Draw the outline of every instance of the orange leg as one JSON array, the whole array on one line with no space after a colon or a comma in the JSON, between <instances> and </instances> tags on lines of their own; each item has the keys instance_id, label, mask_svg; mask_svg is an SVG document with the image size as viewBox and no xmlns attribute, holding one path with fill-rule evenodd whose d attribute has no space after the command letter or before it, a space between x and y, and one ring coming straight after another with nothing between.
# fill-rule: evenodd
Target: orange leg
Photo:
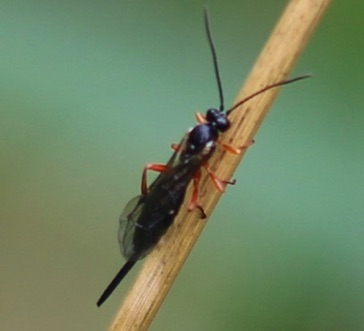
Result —
<instances>
[{"instance_id":1,"label":"orange leg","mask_svg":"<svg viewBox=\"0 0 364 331\"><path fill-rule=\"evenodd\" d=\"M223 192L225 191L226 185L231 184L229 185L233 185L237 182L234 180L230 181L219 179L216 175L210 168L207 163L204 166L204 167L208 173L213 182L215 187L221 192Z\"/></svg>"},{"instance_id":2,"label":"orange leg","mask_svg":"<svg viewBox=\"0 0 364 331\"><path fill-rule=\"evenodd\" d=\"M248 148L254 144L254 140L251 141L251 142L244 146L240 147L237 148L232 146L228 144L225 144L219 143L225 150L233 154L237 154L235 155L241 154L241 153L244 149Z\"/></svg>"},{"instance_id":3,"label":"orange leg","mask_svg":"<svg viewBox=\"0 0 364 331\"><path fill-rule=\"evenodd\" d=\"M202 219L207 217L205 212L203 208L198 203L199 191L199 187L201 176L201 171L198 171L193 178L193 189L190 201L188 206L188 210L191 211L196 208L200 210ZM229 185L234 185L236 181L235 180L231 181L223 180L217 177L213 171L209 168L208 163L203 166L205 168L213 182L215 187L220 191L224 193L226 185L231 184Z\"/></svg>"},{"instance_id":4,"label":"orange leg","mask_svg":"<svg viewBox=\"0 0 364 331\"><path fill-rule=\"evenodd\" d=\"M147 171L150 170L158 172L165 172L170 168L163 164L158 164L150 163L152 164L148 164L144 167L142 175L141 187L141 191L142 195L145 195L146 194L148 190L147 185Z\"/></svg>"},{"instance_id":5,"label":"orange leg","mask_svg":"<svg viewBox=\"0 0 364 331\"><path fill-rule=\"evenodd\" d=\"M200 210L202 219L207 217L203 209L200 205L198 205L199 188L199 184L201 176L201 172L199 171L198 171L193 178L193 190L190 202L188 208L189 211L191 211L196 208L197 208Z\"/></svg>"},{"instance_id":6,"label":"orange leg","mask_svg":"<svg viewBox=\"0 0 364 331\"><path fill-rule=\"evenodd\" d=\"M193 178L193 190L192 194L188 208L189 212L190 211L197 207L197 203L199 192L199 184L201 176L201 172L199 171L198 171Z\"/></svg>"},{"instance_id":7,"label":"orange leg","mask_svg":"<svg viewBox=\"0 0 364 331\"><path fill-rule=\"evenodd\" d=\"M203 124L207 123L205 116L200 113L196 113L195 115L196 119L199 124Z\"/></svg>"},{"instance_id":8,"label":"orange leg","mask_svg":"<svg viewBox=\"0 0 364 331\"><path fill-rule=\"evenodd\" d=\"M196 119L199 124L203 124L207 123L206 118L205 120L205 116L198 112L195 115Z\"/></svg>"},{"instance_id":9,"label":"orange leg","mask_svg":"<svg viewBox=\"0 0 364 331\"><path fill-rule=\"evenodd\" d=\"M178 152L180 148L180 144L172 143L171 146L172 150L175 150L173 151Z\"/></svg>"}]
</instances>

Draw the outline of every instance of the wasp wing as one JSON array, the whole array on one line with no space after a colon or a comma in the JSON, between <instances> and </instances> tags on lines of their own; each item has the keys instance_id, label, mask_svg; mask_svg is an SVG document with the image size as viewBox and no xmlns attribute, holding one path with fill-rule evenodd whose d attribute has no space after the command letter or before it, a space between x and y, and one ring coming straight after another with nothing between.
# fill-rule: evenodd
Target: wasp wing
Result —
<instances>
[{"instance_id":1,"label":"wasp wing","mask_svg":"<svg viewBox=\"0 0 364 331\"><path fill-rule=\"evenodd\" d=\"M129 201L119 219L120 225L118 238L122 255L127 259L137 260L146 256L154 247L167 230L173 221L181 206L184 198L187 186L191 178L187 173L186 169L180 161L178 156L180 152L184 147L186 139L186 135L178 146L178 148L167 163L168 170L159 174L159 175L149 187L147 193L136 197Z\"/></svg>"},{"instance_id":2,"label":"wasp wing","mask_svg":"<svg viewBox=\"0 0 364 331\"><path fill-rule=\"evenodd\" d=\"M162 189L155 189L145 195L137 196L128 203L120 218L119 241L121 252L126 259L138 260L144 257L153 249L172 223L176 215L183 200L184 192L182 191L177 194L176 192L172 193L161 188Z\"/></svg>"},{"instance_id":3,"label":"wasp wing","mask_svg":"<svg viewBox=\"0 0 364 331\"><path fill-rule=\"evenodd\" d=\"M119 219L119 228L118 239L122 255L128 260L135 256L136 254L134 247L133 241L135 233L136 223L140 216L143 205L144 204L140 203L142 196L136 196L128 202L121 215ZM137 256L135 260L139 259Z\"/></svg>"}]
</instances>

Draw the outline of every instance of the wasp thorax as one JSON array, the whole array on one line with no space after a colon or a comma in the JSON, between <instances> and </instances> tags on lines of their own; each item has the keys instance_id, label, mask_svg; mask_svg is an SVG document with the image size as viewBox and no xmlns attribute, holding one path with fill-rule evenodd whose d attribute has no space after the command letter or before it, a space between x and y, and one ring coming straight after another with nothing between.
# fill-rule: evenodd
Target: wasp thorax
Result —
<instances>
[{"instance_id":1,"label":"wasp thorax","mask_svg":"<svg viewBox=\"0 0 364 331\"><path fill-rule=\"evenodd\" d=\"M229 129L230 125L230 121L229 120L223 112L217 109L213 108L207 110L206 115L206 120L215 127L218 131L223 132L224 132Z\"/></svg>"},{"instance_id":2,"label":"wasp thorax","mask_svg":"<svg viewBox=\"0 0 364 331\"><path fill-rule=\"evenodd\" d=\"M218 135L216 129L209 124L203 124L195 126L188 134L188 139L186 147L186 151L189 153L198 153L202 152L207 146L210 150L216 140Z\"/></svg>"}]
</instances>

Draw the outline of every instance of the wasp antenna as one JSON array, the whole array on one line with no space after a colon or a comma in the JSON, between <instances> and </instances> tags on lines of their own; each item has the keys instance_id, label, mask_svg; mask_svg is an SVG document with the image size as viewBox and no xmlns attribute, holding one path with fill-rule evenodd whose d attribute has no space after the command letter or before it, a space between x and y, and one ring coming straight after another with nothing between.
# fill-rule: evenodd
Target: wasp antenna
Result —
<instances>
[{"instance_id":1,"label":"wasp antenna","mask_svg":"<svg viewBox=\"0 0 364 331\"><path fill-rule=\"evenodd\" d=\"M209 18L208 9L207 7L204 7L204 19L206 32L213 60L213 64L215 73L215 75L218 87L220 101L220 105L219 110L222 111L224 110L224 98L221 80L219 70L217 56L215 46L212 38L210 24Z\"/></svg>"},{"instance_id":2,"label":"wasp antenna","mask_svg":"<svg viewBox=\"0 0 364 331\"><path fill-rule=\"evenodd\" d=\"M226 114L228 115L233 111L246 102L251 99L270 89L295 82L304 79L309 78L313 75L309 74L305 74L307 75L302 75L294 78L278 82L267 86L259 90L245 98L240 101L227 111Z\"/></svg>"}]
</instances>

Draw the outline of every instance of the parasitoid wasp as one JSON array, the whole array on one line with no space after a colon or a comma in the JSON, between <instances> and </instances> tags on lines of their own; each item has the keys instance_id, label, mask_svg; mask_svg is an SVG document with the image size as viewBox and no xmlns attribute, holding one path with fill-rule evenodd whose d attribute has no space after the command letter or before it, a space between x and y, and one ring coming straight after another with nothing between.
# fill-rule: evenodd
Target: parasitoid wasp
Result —
<instances>
[{"instance_id":1,"label":"parasitoid wasp","mask_svg":"<svg viewBox=\"0 0 364 331\"><path fill-rule=\"evenodd\" d=\"M142 172L141 187L141 194L131 199L126 206L119 219L120 225L118 238L122 255L126 258L126 262L105 290L97 302L97 306L101 306L111 294L135 264L139 260L149 254L173 222L183 203L188 185L193 181L193 189L188 208L189 210L200 209L202 219L206 217L204 210L198 203L199 189L199 183L202 167L206 170L217 189L223 192L227 184L234 184L234 181L223 180L217 177L208 166L208 161L218 145L232 153L239 154L243 148L236 148L232 146L219 143L219 136L230 128L229 114L249 100L270 89L310 77L306 75L268 85L245 98L226 111L224 109L224 99L222 86L215 47L212 37L207 9L204 8L204 23L212 58L219 95L220 104L219 108L209 108L204 115L196 113L198 124L185 134L180 143L172 145L174 152L167 164L147 164ZM160 173L148 188L147 184L147 171L155 171Z\"/></svg>"}]
</instances>

